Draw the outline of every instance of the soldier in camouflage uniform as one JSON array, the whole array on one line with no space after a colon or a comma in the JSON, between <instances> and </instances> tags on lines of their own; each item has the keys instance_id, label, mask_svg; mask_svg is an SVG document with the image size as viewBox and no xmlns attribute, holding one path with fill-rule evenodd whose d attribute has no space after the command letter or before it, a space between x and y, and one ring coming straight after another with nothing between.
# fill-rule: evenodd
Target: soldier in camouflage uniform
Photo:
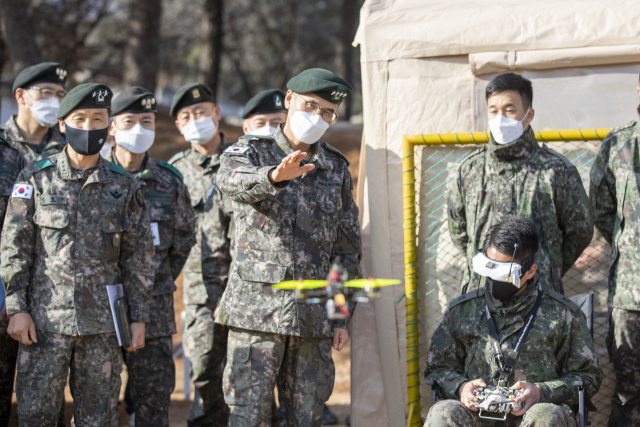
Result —
<instances>
[{"instance_id":1,"label":"soldier in camouflage uniform","mask_svg":"<svg viewBox=\"0 0 640 427\"><path fill-rule=\"evenodd\" d=\"M112 102L112 122L109 134L115 137L116 147L104 157L108 160L132 173L143 185L145 202L149 217L155 253L155 273L150 310L150 321L146 328L145 347L140 351L123 353L128 370L128 384L135 408L135 426L140 427L169 427L168 412L172 393L175 387L175 367L173 359L173 345L171 335L176 333L173 293L176 289L174 282L182 270L192 246L196 243L195 228L195 215L187 189L182 180L182 175L171 164L151 158L146 152L153 143L155 134L156 99L148 90L138 87L132 87L119 94Z\"/></svg>"},{"instance_id":2,"label":"soldier in camouflage uniform","mask_svg":"<svg viewBox=\"0 0 640 427\"><path fill-rule=\"evenodd\" d=\"M0 427L6 427L9 422L11 410L11 404L15 374L15 368L18 349L18 342L11 338L7 332L8 320L6 317L6 308L3 303L0 312ZM10 148L6 141L0 135L0 235L13 186L23 166L23 159L17 151Z\"/></svg>"},{"instance_id":3,"label":"soldier in camouflage uniform","mask_svg":"<svg viewBox=\"0 0 640 427\"><path fill-rule=\"evenodd\" d=\"M196 395L188 416L188 426L226 426L229 412L222 393L222 362L226 353L227 329L214 323L213 316L226 286L231 258L228 234L232 215L230 201L225 201L216 182L222 152L230 143L217 130L221 117L210 89L202 84L192 83L180 88L174 97L170 113L176 120L176 125L187 141L193 144L191 148L174 156L169 163L181 172L191 197L191 203L195 210L197 219L197 243L192 249L184 268L183 291L186 316L185 320L186 328L183 338L184 350L191 364L191 378L196 388Z\"/></svg>"},{"instance_id":4,"label":"soldier in camouflage uniform","mask_svg":"<svg viewBox=\"0 0 640 427\"><path fill-rule=\"evenodd\" d=\"M10 117L8 121L0 129L0 136L4 136L10 146L19 152L26 159L26 163L32 162L46 158L62 151L67 142L58 127L57 116L60 102L65 96L64 88L68 72L59 63L42 63L26 68L16 78L13 85L13 90L18 106L18 114Z\"/></svg>"},{"instance_id":5,"label":"soldier in camouflage uniform","mask_svg":"<svg viewBox=\"0 0 640 427\"><path fill-rule=\"evenodd\" d=\"M603 142L598 155L591 169L590 182L590 197L596 227L612 246L608 304L610 313L607 343L609 353L616 375L616 386L612 401L612 408L608 426L640 426L640 286L637 281L640 270L640 255L637 250L640 243L640 219L636 213L640 205L640 158L637 154L640 147L640 120L634 120L610 132Z\"/></svg>"},{"instance_id":6,"label":"soldier in camouflage uniform","mask_svg":"<svg viewBox=\"0 0 640 427\"><path fill-rule=\"evenodd\" d=\"M65 131L68 144L63 152L27 166L19 175L12 192L4 224L1 247L2 260L0 274L7 290L6 310L11 317L8 333L20 343L16 389L20 425L50 426L55 424L69 371L71 392L74 398L74 420L78 426L109 426L117 401L121 383L122 355L115 332L106 286L121 283L129 305L132 342L131 351L144 347L145 323L149 322L150 293L154 277L153 246L149 222L141 189L135 178L120 167L100 158L99 151L107 136L111 90L105 85L87 83L74 88L62 102L59 113L61 131Z\"/></svg>"},{"instance_id":7,"label":"soldier in camouflage uniform","mask_svg":"<svg viewBox=\"0 0 640 427\"><path fill-rule=\"evenodd\" d=\"M539 279L543 287L563 293L562 277L589 244L593 234L593 225L589 209L589 202L577 169L563 156L544 145L540 147L530 126L535 111L531 108L533 93L530 81L512 72L498 76L488 84L486 91L491 138L488 145L474 152L461 162L454 179L449 184L447 203L449 231L454 244L467 261L462 284L463 293L477 286L479 279L471 274L471 260L479 250L483 236L488 228L508 215L516 215L532 219L536 224L540 240L540 250L536 256Z\"/></svg>"},{"instance_id":8,"label":"soldier in camouflage uniform","mask_svg":"<svg viewBox=\"0 0 640 427\"><path fill-rule=\"evenodd\" d=\"M336 111L340 103L352 90L348 83L328 70L309 69L288 81L285 105L289 110L286 123L270 136L246 136L224 152L218 182L221 190L232 199L236 228L237 254L227 288L222 298L216 321L230 327L224 382L225 398L231 409L230 426L269 426L274 387L277 380L283 388L288 426L320 426L323 406L331 394L335 377L331 346L340 351L348 341L347 320L329 321L324 306L298 301L293 292L273 289L271 285L290 279L325 279L332 262L339 257L352 279L360 276L361 243L357 208L353 200L352 185L347 158L329 144L316 142L337 117Z\"/></svg>"},{"instance_id":9,"label":"soldier in camouflage uniform","mask_svg":"<svg viewBox=\"0 0 640 427\"><path fill-rule=\"evenodd\" d=\"M536 426L575 427L576 423L567 404L577 399L577 391L573 384L577 380L583 381L589 409L595 409L587 399L598 391L603 377L584 314L577 305L556 291L543 289L536 273L537 265L533 264L521 277L520 289L508 283L495 281L488 277L481 278L487 285L453 300L433 336L424 373L426 379L436 383L440 400L429 411L424 427ZM523 390L523 395L515 399L515 403L523 402L523 408L507 415L506 421L492 421L480 418L470 402L479 400L472 393L476 388L491 385L497 386L496 375L502 373L491 344L489 322L485 310L490 311L502 354L506 357L519 341L523 342L515 358L512 372L504 375L503 386ZM537 226L529 219L510 217L489 229L482 250L489 259L507 264L513 260L520 265L538 250ZM495 298L505 286L515 291L510 298ZM531 322L532 326L527 335L523 336L523 327ZM536 316L531 320L530 313L537 304ZM517 242L518 250L512 249Z\"/></svg>"}]
</instances>

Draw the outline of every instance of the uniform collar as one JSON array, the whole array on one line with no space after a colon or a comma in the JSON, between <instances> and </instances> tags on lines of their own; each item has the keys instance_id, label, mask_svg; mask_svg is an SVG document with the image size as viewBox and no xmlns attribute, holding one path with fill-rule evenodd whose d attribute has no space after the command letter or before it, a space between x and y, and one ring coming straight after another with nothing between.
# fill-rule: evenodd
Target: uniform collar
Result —
<instances>
[{"instance_id":1,"label":"uniform collar","mask_svg":"<svg viewBox=\"0 0 640 427\"><path fill-rule=\"evenodd\" d=\"M145 157L143 160L141 169L133 174L137 179L148 180L157 180L156 176L158 167L155 163L150 160L148 153L145 153ZM121 166L118 161L115 155L115 147L112 147L104 158L114 164Z\"/></svg>"},{"instance_id":2,"label":"uniform collar","mask_svg":"<svg viewBox=\"0 0 640 427\"><path fill-rule=\"evenodd\" d=\"M530 125L527 131L514 143L501 145L495 142L492 134L490 137L487 154L493 159L500 162L507 162L528 159L535 150L539 149L538 143L535 137L535 134Z\"/></svg>"},{"instance_id":3,"label":"uniform collar","mask_svg":"<svg viewBox=\"0 0 640 427\"><path fill-rule=\"evenodd\" d=\"M220 132L221 141L216 152L212 155L208 155L197 152L193 147L188 150L185 157L203 168L218 166L220 163L220 158L222 154L227 147L231 145L222 132Z\"/></svg>"},{"instance_id":4,"label":"uniform collar","mask_svg":"<svg viewBox=\"0 0 640 427\"><path fill-rule=\"evenodd\" d=\"M56 133L55 127L49 128L42 141L37 145L30 144L21 133L15 120L17 116L16 115L12 115L3 127L9 140L29 145L31 147L37 152L46 145L55 146L62 146L66 145L66 138L58 130Z\"/></svg>"},{"instance_id":5,"label":"uniform collar","mask_svg":"<svg viewBox=\"0 0 640 427\"><path fill-rule=\"evenodd\" d=\"M327 152L322 143L319 141L311 145L314 152L308 162L302 162L305 164L314 164L318 169L333 170L333 163L328 159ZM278 125L276 132L272 135L283 158L292 153L293 152L283 131L284 123Z\"/></svg>"},{"instance_id":6,"label":"uniform collar","mask_svg":"<svg viewBox=\"0 0 640 427\"><path fill-rule=\"evenodd\" d=\"M527 315L531 305L534 303L537 295L538 281L538 275L536 274L529 284L523 294L505 303L493 297L491 286L487 283L486 287L485 298L490 311L500 316L506 316L518 314Z\"/></svg>"},{"instance_id":7,"label":"uniform collar","mask_svg":"<svg viewBox=\"0 0 640 427\"><path fill-rule=\"evenodd\" d=\"M101 182L105 183L113 181L113 173L110 168L111 166L111 162L99 156L99 160L96 171L87 179L86 184L94 182ZM59 177L64 180L77 180L77 176L71 173L71 167L69 163L65 148L63 151L53 156L56 160L57 164L57 169Z\"/></svg>"}]
</instances>

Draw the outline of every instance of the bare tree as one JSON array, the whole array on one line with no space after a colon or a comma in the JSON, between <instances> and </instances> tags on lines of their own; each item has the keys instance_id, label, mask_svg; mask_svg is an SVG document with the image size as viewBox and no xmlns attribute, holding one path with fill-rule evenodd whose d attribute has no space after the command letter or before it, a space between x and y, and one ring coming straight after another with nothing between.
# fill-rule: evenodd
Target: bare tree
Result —
<instances>
[{"instance_id":1,"label":"bare tree","mask_svg":"<svg viewBox=\"0 0 640 427\"><path fill-rule=\"evenodd\" d=\"M199 60L199 73L198 80L212 89L215 99L217 99L217 91L220 78L220 68L223 46L223 0L205 0L203 11L201 29L201 52Z\"/></svg>"},{"instance_id":2,"label":"bare tree","mask_svg":"<svg viewBox=\"0 0 640 427\"><path fill-rule=\"evenodd\" d=\"M42 56L35 39L33 27L30 16L28 12L28 5L26 0L0 0L0 17L4 39L6 43L15 73L19 72L28 66L42 62Z\"/></svg>"},{"instance_id":3,"label":"bare tree","mask_svg":"<svg viewBox=\"0 0 640 427\"><path fill-rule=\"evenodd\" d=\"M136 0L131 3L129 21L130 33L126 49L125 60L124 82L128 86L141 86L154 92L156 88L156 73L159 67L160 26L162 10L162 2L155 0Z\"/></svg>"},{"instance_id":4,"label":"bare tree","mask_svg":"<svg viewBox=\"0 0 640 427\"><path fill-rule=\"evenodd\" d=\"M343 0L342 7L342 17L340 41L337 49L339 56L340 67L344 79L353 84L354 53L355 49L352 44L357 29L359 10L359 0ZM344 102L344 112L342 115L343 120L349 120L352 114L353 96L348 96Z\"/></svg>"}]
</instances>

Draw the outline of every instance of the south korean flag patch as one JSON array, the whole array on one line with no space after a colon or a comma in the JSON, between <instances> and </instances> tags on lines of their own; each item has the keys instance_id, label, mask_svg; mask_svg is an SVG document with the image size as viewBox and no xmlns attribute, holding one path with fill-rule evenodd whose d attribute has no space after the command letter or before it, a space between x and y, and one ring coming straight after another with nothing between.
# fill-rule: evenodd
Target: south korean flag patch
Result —
<instances>
[{"instance_id":1,"label":"south korean flag patch","mask_svg":"<svg viewBox=\"0 0 640 427\"><path fill-rule=\"evenodd\" d=\"M14 184L11 196L12 198L32 199L33 191L33 186L29 184L18 183Z\"/></svg>"},{"instance_id":2,"label":"south korean flag patch","mask_svg":"<svg viewBox=\"0 0 640 427\"><path fill-rule=\"evenodd\" d=\"M225 153L232 153L241 154L245 152L249 149L249 146L239 147L241 146L231 146L224 150Z\"/></svg>"}]
</instances>

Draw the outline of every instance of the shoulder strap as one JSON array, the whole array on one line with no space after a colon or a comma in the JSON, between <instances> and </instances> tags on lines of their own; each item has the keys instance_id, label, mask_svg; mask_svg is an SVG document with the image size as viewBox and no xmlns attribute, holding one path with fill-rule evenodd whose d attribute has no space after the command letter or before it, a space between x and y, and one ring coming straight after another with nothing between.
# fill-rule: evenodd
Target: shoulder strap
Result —
<instances>
[{"instance_id":1,"label":"shoulder strap","mask_svg":"<svg viewBox=\"0 0 640 427\"><path fill-rule=\"evenodd\" d=\"M183 176L180 171L169 163L161 160L157 162L159 166L168 170L180 178L180 180L183 180Z\"/></svg>"},{"instance_id":2,"label":"shoulder strap","mask_svg":"<svg viewBox=\"0 0 640 427\"><path fill-rule=\"evenodd\" d=\"M113 163L111 163L110 168L110 170L118 174L123 175L124 175L125 169L122 167Z\"/></svg>"},{"instance_id":3,"label":"shoulder strap","mask_svg":"<svg viewBox=\"0 0 640 427\"><path fill-rule=\"evenodd\" d=\"M481 289L476 289L472 291L468 292L461 296L456 298L449 303L448 309L450 310L454 307L460 304L470 300L481 296L484 295L484 288L479 288Z\"/></svg>"},{"instance_id":4,"label":"shoulder strap","mask_svg":"<svg viewBox=\"0 0 640 427\"><path fill-rule=\"evenodd\" d=\"M328 144L323 142L322 144L323 148L327 149L327 150L339 155L342 158L346 161L348 167L350 164L350 162L344 154L334 147Z\"/></svg>"},{"instance_id":5,"label":"shoulder strap","mask_svg":"<svg viewBox=\"0 0 640 427\"><path fill-rule=\"evenodd\" d=\"M168 163L172 165L172 164L181 159L185 157L185 151L183 151L176 154L170 159L169 159Z\"/></svg>"},{"instance_id":6,"label":"shoulder strap","mask_svg":"<svg viewBox=\"0 0 640 427\"><path fill-rule=\"evenodd\" d=\"M552 290L548 290L547 293L550 297L564 304L570 308L572 312L576 312L579 308L580 307L571 300L565 296L556 291Z\"/></svg>"},{"instance_id":7,"label":"shoulder strap","mask_svg":"<svg viewBox=\"0 0 640 427\"><path fill-rule=\"evenodd\" d=\"M45 160L41 160L35 163L35 166L39 169L37 170L42 170L52 166L54 165L52 161L49 159L43 159Z\"/></svg>"}]
</instances>

